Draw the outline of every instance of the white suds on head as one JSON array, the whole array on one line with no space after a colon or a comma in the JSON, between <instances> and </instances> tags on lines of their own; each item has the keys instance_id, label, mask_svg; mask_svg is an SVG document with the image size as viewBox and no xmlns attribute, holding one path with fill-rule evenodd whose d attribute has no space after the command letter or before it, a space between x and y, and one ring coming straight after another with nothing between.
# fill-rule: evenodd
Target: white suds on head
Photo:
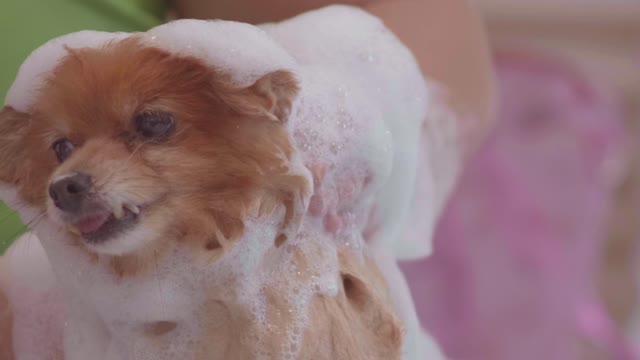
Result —
<instances>
[{"instance_id":1,"label":"white suds on head","mask_svg":"<svg viewBox=\"0 0 640 360\"><path fill-rule=\"evenodd\" d=\"M58 37L49 41L32 52L21 66L13 83L6 96L5 104L11 106L18 111L24 112L28 112L37 92L41 87L47 76L58 64L61 59L68 54L67 47L72 48L81 48L85 47L96 48L100 47L111 41L115 41L123 39L131 35L127 33L112 33L93 31L82 31Z\"/></svg>"},{"instance_id":2,"label":"white suds on head","mask_svg":"<svg viewBox=\"0 0 640 360\"><path fill-rule=\"evenodd\" d=\"M289 70L294 68L295 63L291 56L283 49L275 44L274 40L260 29L252 25L236 22L214 20L210 21L190 20L179 20L155 27L142 35L143 41L148 45L164 49L172 53L184 56L193 56L202 60L231 78L235 85L242 87L249 86L265 74L279 70Z\"/></svg>"}]
</instances>

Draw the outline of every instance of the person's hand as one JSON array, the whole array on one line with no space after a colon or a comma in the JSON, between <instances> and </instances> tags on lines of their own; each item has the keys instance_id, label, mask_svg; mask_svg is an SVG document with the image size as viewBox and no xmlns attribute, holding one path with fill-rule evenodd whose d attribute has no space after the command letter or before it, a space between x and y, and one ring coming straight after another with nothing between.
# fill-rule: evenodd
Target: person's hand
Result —
<instances>
[{"instance_id":1,"label":"person's hand","mask_svg":"<svg viewBox=\"0 0 640 360\"><path fill-rule=\"evenodd\" d=\"M336 234L355 221L350 210L358 201L365 190L372 180L372 172L368 170L364 176L360 176L353 173L342 171L335 171L334 164L329 164L321 160L318 160L309 166L314 180L314 194L310 201L308 213L312 216L321 218L325 228L329 233Z\"/></svg>"}]
</instances>

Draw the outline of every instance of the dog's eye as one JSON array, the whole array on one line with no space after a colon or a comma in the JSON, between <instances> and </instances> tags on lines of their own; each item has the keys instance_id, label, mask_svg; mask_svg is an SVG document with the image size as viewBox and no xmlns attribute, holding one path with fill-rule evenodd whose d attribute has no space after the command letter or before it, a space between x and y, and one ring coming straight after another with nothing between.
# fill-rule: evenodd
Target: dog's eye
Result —
<instances>
[{"instance_id":1,"label":"dog's eye","mask_svg":"<svg viewBox=\"0 0 640 360\"><path fill-rule=\"evenodd\" d=\"M144 112L136 116L134 120L137 132L141 134L144 138L159 140L166 139L175 129L175 123L173 115L167 112Z\"/></svg>"},{"instance_id":2,"label":"dog's eye","mask_svg":"<svg viewBox=\"0 0 640 360\"><path fill-rule=\"evenodd\" d=\"M64 161L70 156L73 151L75 147L68 139L61 139L52 144L52 148L60 162Z\"/></svg>"}]
</instances>

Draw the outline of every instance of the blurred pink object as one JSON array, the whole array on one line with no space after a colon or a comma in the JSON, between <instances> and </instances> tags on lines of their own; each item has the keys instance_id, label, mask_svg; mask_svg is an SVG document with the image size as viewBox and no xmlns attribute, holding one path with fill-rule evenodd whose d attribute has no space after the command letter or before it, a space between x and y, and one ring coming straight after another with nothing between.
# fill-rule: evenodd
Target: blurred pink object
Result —
<instances>
[{"instance_id":1,"label":"blurred pink object","mask_svg":"<svg viewBox=\"0 0 640 360\"><path fill-rule=\"evenodd\" d=\"M595 282L600 263L600 252L606 240L606 220L610 209L623 140L622 119L609 96L564 64L531 56L510 54L499 56L496 63L502 95L499 121L491 137L465 170L436 231L434 253L429 259L401 264L410 284L423 326L436 337L450 359L489 360L580 360L579 343L588 341L608 354L608 359L633 359L627 345L617 332L596 294Z\"/></svg>"}]
</instances>

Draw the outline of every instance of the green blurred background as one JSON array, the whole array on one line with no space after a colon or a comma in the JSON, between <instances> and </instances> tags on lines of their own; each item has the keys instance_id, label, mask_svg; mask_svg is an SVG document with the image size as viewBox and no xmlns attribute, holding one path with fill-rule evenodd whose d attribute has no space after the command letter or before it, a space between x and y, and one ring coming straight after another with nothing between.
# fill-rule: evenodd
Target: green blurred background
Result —
<instances>
[{"instance_id":1,"label":"green blurred background","mask_svg":"<svg viewBox=\"0 0 640 360\"><path fill-rule=\"evenodd\" d=\"M51 39L65 34L82 30L117 31L133 32L146 30L164 21L166 6L163 0L0 0L0 43L2 47L0 54L0 96L3 106L6 94L14 79L20 65L34 49ZM26 230L16 213L0 202L0 255L6 250L13 240Z\"/></svg>"}]
</instances>

